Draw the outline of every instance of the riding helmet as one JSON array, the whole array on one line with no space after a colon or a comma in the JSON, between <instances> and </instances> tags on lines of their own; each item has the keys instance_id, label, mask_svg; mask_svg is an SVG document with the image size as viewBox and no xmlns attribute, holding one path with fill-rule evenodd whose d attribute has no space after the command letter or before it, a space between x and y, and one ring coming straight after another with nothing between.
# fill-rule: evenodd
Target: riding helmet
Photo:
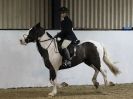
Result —
<instances>
[{"instance_id":1,"label":"riding helmet","mask_svg":"<svg viewBox=\"0 0 133 99\"><path fill-rule=\"evenodd\" d=\"M65 7L61 7L59 10L60 13L69 13L69 9Z\"/></svg>"}]
</instances>

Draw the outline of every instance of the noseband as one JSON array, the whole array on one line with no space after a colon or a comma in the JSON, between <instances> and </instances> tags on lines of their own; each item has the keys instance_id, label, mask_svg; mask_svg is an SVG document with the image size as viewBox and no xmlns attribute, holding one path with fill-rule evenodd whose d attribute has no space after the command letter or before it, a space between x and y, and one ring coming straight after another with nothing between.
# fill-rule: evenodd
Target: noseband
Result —
<instances>
[{"instance_id":1,"label":"noseband","mask_svg":"<svg viewBox=\"0 0 133 99\"><path fill-rule=\"evenodd\" d=\"M24 40L26 39L28 35L24 34L23 36Z\"/></svg>"},{"instance_id":2,"label":"noseband","mask_svg":"<svg viewBox=\"0 0 133 99\"><path fill-rule=\"evenodd\" d=\"M24 33L23 37L25 41L27 38L28 42L29 40L27 37L29 36L25 34Z\"/></svg>"}]
</instances>

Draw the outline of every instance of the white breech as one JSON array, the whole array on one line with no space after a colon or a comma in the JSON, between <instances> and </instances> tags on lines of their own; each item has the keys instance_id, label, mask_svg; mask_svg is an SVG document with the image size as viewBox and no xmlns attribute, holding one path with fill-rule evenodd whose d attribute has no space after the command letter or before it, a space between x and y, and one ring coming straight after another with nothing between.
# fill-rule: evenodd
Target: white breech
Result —
<instances>
[{"instance_id":1,"label":"white breech","mask_svg":"<svg viewBox=\"0 0 133 99\"><path fill-rule=\"evenodd\" d=\"M61 47L63 49L68 47L71 42L70 40L64 40Z\"/></svg>"}]
</instances>

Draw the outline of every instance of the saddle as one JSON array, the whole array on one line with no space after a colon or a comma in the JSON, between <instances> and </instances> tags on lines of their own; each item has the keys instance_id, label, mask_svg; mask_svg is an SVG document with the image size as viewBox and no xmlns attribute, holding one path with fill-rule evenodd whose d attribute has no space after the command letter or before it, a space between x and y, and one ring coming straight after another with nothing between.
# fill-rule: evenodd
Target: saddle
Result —
<instances>
[{"instance_id":1,"label":"saddle","mask_svg":"<svg viewBox=\"0 0 133 99\"><path fill-rule=\"evenodd\" d=\"M68 47L69 53L70 53L70 57L72 57L76 55L76 48L80 42L80 40L75 40L77 41L73 41ZM58 49L60 54L63 56L62 54L62 50L61 46L63 41L62 40L60 41L57 40Z\"/></svg>"}]
</instances>

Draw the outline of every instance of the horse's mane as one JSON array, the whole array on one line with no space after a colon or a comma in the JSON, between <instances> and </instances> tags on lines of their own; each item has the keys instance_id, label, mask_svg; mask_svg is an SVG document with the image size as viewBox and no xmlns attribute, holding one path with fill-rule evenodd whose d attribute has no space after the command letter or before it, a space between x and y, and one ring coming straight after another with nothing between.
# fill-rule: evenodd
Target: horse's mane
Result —
<instances>
[{"instance_id":1,"label":"horse's mane","mask_svg":"<svg viewBox=\"0 0 133 99\"><path fill-rule=\"evenodd\" d=\"M48 37L53 38L48 32L46 32L48 36Z\"/></svg>"},{"instance_id":2,"label":"horse's mane","mask_svg":"<svg viewBox=\"0 0 133 99\"><path fill-rule=\"evenodd\" d=\"M45 32L45 29L41 27L40 32L44 33L42 34L46 33L47 34L49 38L54 38L47 32Z\"/></svg>"}]
</instances>

